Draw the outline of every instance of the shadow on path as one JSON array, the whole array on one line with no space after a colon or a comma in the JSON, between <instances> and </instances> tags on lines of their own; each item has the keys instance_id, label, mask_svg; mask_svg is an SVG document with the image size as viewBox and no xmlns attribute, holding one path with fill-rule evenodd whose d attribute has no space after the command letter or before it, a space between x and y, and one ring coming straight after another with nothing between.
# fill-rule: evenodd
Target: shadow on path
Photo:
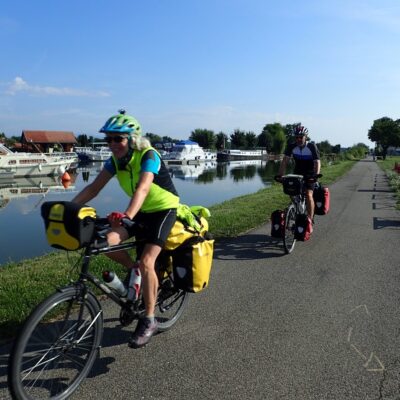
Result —
<instances>
[{"instance_id":1,"label":"shadow on path","mask_svg":"<svg viewBox=\"0 0 400 400\"><path fill-rule=\"evenodd\" d=\"M274 238L266 234L262 234L256 231L233 238L219 239L214 250L214 259L223 260L250 260L280 257L284 255L282 240Z\"/></svg>"}]
</instances>

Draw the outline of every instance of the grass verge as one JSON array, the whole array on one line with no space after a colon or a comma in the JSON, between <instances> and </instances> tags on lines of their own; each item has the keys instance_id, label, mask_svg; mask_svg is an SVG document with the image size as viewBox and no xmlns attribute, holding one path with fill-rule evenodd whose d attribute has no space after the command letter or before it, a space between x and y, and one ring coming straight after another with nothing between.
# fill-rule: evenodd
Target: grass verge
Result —
<instances>
[{"instance_id":1,"label":"grass verge","mask_svg":"<svg viewBox=\"0 0 400 400\"><path fill-rule=\"evenodd\" d=\"M55 251L46 255L16 263L10 263L0 267L0 339L6 339L12 337L29 314L33 307L53 292L56 288L66 284L77 277L77 268L72 267L79 264L81 254L77 252ZM270 188L263 189L253 194L238 197L211 207L210 230L216 239L233 237L268 222L271 212L276 209L285 207L288 203L288 197L283 193L281 185L274 182ZM343 175L354 165L355 161L343 161L338 163L323 167L323 177L320 182L326 186L333 182ZM99 277L104 269L113 269L119 276L124 277L123 267L114 263L104 256L94 257L91 263L91 271Z\"/></svg>"},{"instance_id":2,"label":"grass verge","mask_svg":"<svg viewBox=\"0 0 400 400\"><path fill-rule=\"evenodd\" d=\"M389 184L394 192L396 196L396 208L400 210L400 168L398 173L394 168L395 164L400 165L400 156L390 156L383 160L378 160L377 162L380 167L387 175L389 180Z\"/></svg>"}]
</instances>

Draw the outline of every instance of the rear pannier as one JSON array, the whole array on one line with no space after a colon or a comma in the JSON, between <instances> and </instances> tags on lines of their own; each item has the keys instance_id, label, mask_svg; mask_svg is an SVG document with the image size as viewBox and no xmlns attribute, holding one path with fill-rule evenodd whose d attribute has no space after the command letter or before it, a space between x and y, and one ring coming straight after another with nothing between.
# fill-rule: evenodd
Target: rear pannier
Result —
<instances>
[{"instance_id":1,"label":"rear pannier","mask_svg":"<svg viewBox=\"0 0 400 400\"><path fill-rule=\"evenodd\" d=\"M328 188L318 184L315 188L313 194L314 201L315 205L315 214L320 215L324 215L328 213L330 208L330 193Z\"/></svg>"},{"instance_id":2,"label":"rear pannier","mask_svg":"<svg viewBox=\"0 0 400 400\"><path fill-rule=\"evenodd\" d=\"M300 214L296 216L295 227L295 231L294 235L296 240L301 241L307 241L310 239L312 231L313 231L312 223L309 217L305 214Z\"/></svg>"},{"instance_id":3,"label":"rear pannier","mask_svg":"<svg viewBox=\"0 0 400 400\"><path fill-rule=\"evenodd\" d=\"M53 247L66 250L76 250L86 246L91 242L94 234L96 214L96 210L92 207L84 206L71 202L65 201L53 201L44 203L41 208L41 214L44 221L47 239L49 244Z\"/></svg>"},{"instance_id":4,"label":"rear pannier","mask_svg":"<svg viewBox=\"0 0 400 400\"><path fill-rule=\"evenodd\" d=\"M190 292L196 293L202 290L208 286L213 258L214 239L207 239L207 237L195 236L188 240L172 252L173 276L174 283L177 288Z\"/></svg>"}]
</instances>

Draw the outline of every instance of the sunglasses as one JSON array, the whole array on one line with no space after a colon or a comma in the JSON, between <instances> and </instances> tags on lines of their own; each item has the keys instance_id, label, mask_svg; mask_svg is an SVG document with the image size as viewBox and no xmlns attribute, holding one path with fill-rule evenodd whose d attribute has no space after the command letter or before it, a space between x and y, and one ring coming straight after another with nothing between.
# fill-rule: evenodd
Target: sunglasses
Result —
<instances>
[{"instance_id":1,"label":"sunglasses","mask_svg":"<svg viewBox=\"0 0 400 400\"><path fill-rule=\"evenodd\" d=\"M123 136L108 136L104 138L105 142L107 142L109 144L113 142L117 143L121 143L124 139L127 139L127 137Z\"/></svg>"},{"instance_id":2,"label":"sunglasses","mask_svg":"<svg viewBox=\"0 0 400 400\"><path fill-rule=\"evenodd\" d=\"M296 135L295 138L298 139L302 139L305 135Z\"/></svg>"}]
</instances>

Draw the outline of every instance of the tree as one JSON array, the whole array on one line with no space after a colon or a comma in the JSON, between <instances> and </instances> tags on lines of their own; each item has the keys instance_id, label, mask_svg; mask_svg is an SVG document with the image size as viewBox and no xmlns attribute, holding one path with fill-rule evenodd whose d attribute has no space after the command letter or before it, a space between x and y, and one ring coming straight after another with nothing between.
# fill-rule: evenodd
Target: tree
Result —
<instances>
[{"instance_id":1,"label":"tree","mask_svg":"<svg viewBox=\"0 0 400 400\"><path fill-rule=\"evenodd\" d=\"M247 146L247 148L252 149L250 148L255 148L257 145L257 137L254 132L248 131L245 135Z\"/></svg>"},{"instance_id":2,"label":"tree","mask_svg":"<svg viewBox=\"0 0 400 400\"><path fill-rule=\"evenodd\" d=\"M330 141L326 140L316 144L320 152L325 155L330 154L334 151L332 151L332 145L328 142Z\"/></svg>"},{"instance_id":3,"label":"tree","mask_svg":"<svg viewBox=\"0 0 400 400\"><path fill-rule=\"evenodd\" d=\"M150 142L153 147L156 143L161 143L162 141L161 137L159 135L151 133L146 133L145 136Z\"/></svg>"},{"instance_id":4,"label":"tree","mask_svg":"<svg viewBox=\"0 0 400 400\"><path fill-rule=\"evenodd\" d=\"M207 149L215 149L216 138L214 133L212 130L202 129L195 129L195 130L191 132L189 139L193 141L198 143L200 147Z\"/></svg>"},{"instance_id":5,"label":"tree","mask_svg":"<svg viewBox=\"0 0 400 400\"><path fill-rule=\"evenodd\" d=\"M246 134L245 132L238 129L236 129L233 134L230 135L230 139L232 146L232 148L237 149L243 149L245 148L247 144L246 139Z\"/></svg>"},{"instance_id":6,"label":"tree","mask_svg":"<svg viewBox=\"0 0 400 400\"><path fill-rule=\"evenodd\" d=\"M381 147L382 151L382 155L384 159L386 158L388 147L393 146L400 146L400 120L395 121L388 117L383 117L374 121L372 126L368 132L368 137L371 141L376 143L376 147Z\"/></svg>"},{"instance_id":7,"label":"tree","mask_svg":"<svg viewBox=\"0 0 400 400\"><path fill-rule=\"evenodd\" d=\"M89 140L86 134L81 134L77 136L77 140L78 146L85 147L87 147L89 144Z\"/></svg>"},{"instance_id":8,"label":"tree","mask_svg":"<svg viewBox=\"0 0 400 400\"><path fill-rule=\"evenodd\" d=\"M227 135L221 131L216 136L216 148L219 149L224 149L229 147L228 145L229 139Z\"/></svg>"},{"instance_id":9,"label":"tree","mask_svg":"<svg viewBox=\"0 0 400 400\"><path fill-rule=\"evenodd\" d=\"M276 153L277 154L282 154L286 145L287 141L286 136L286 129L279 123L275 123L271 124L266 124L263 129L261 134L259 136L259 144L264 142L266 147L267 151Z\"/></svg>"},{"instance_id":10,"label":"tree","mask_svg":"<svg viewBox=\"0 0 400 400\"><path fill-rule=\"evenodd\" d=\"M273 140L272 151L276 154L281 154L283 153L286 146L287 141L286 136L283 130L282 128L282 130L278 130L274 136L273 135Z\"/></svg>"},{"instance_id":11,"label":"tree","mask_svg":"<svg viewBox=\"0 0 400 400\"><path fill-rule=\"evenodd\" d=\"M171 137L167 136L163 136L162 139L162 143L172 143L173 141L173 139Z\"/></svg>"}]
</instances>

